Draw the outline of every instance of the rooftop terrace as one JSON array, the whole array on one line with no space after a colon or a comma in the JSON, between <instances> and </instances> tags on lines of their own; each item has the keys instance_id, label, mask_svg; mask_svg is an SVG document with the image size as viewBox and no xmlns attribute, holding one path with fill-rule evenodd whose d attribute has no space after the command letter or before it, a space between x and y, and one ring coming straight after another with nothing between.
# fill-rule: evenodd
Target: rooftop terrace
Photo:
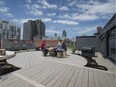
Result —
<instances>
[{"instance_id":1,"label":"rooftop terrace","mask_svg":"<svg viewBox=\"0 0 116 87\"><path fill-rule=\"evenodd\" d=\"M88 61L84 58L80 56L71 54L69 50L68 53L71 56L69 56L66 58L59 58L47 56L48 57L43 57L41 51L29 51L31 52L27 52L17 53L15 57L12 58L7 60L10 63L21 68L23 68L19 70L9 74L2 77L1 78L3 79L0 79L0 87L115 87L116 85L115 83L116 79L116 73L114 72L104 71L96 69L84 67L84 66L87 62Z\"/></svg>"}]
</instances>

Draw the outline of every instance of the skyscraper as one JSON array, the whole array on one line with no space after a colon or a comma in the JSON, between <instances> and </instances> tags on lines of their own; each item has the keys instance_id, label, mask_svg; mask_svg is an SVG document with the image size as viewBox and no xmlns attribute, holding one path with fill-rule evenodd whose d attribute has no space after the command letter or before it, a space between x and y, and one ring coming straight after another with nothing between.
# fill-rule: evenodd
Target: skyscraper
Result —
<instances>
[{"instance_id":1,"label":"skyscraper","mask_svg":"<svg viewBox=\"0 0 116 87\"><path fill-rule=\"evenodd\" d=\"M55 33L54 36L57 37L57 33Z\"/></svg>"},{"instance_id":2,"label":"skyscraper","mask_svg":"<svg viewBox=\"0 0 116 87\"><path fill-rule=\"evenodd\" d=\"M63 30L62 34L62 38L67 37L67 34L65 30Z\"/></svg>"},{"instance_id":3,"label":"skyscraper","mask_svg":"<svg viewBox=\"0 0 116 87\"><path fill-rule=\"evenodd\" d=\"M40 20L28 20L28 22L25 22L23 26L23 39L26 40L32 40L37 39L41 40L43 36L44 38L45 36L45 24Z\"/></svg>"}]
</instances>

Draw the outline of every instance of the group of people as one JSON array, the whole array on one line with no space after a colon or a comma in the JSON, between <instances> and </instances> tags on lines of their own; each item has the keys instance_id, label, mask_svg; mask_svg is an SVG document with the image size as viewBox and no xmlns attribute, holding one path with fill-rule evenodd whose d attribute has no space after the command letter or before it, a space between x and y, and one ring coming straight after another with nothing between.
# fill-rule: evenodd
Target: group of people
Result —
<instances>
[{"instance_id":1,"label":"group of people","mask_svg":"<svg viewBox=\"0 0 116 87\"><path fill-rule=\"evenodd\" d=\"M51 49L46 49L46 42L44 40L41 45L41 49L44 55L44 56L49 52L52 50L53 52L54 50L55 56L57 56L57 52L63 52L66 57L67 53L67 50L66 41L64 40L59 40L57 46Z\"/></svg>"}]
</instances>

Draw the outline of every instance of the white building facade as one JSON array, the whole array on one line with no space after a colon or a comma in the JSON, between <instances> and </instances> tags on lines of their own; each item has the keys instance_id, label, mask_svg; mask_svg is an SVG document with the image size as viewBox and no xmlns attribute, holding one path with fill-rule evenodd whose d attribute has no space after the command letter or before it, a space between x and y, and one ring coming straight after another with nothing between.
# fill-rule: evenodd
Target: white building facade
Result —
<instances>
[{"instance_id":1,"label":"white building facade","mask_svg":"<svg viewBox=\"0 0 116 87\"><path fill-rule=\"evenodd\" d=\"M16 25L7 21L3 20L0 19L0 39L2 36L2 39L15 39L19 40L21 35L21 28L16 26Z\"/></svg>"}]
</instances>

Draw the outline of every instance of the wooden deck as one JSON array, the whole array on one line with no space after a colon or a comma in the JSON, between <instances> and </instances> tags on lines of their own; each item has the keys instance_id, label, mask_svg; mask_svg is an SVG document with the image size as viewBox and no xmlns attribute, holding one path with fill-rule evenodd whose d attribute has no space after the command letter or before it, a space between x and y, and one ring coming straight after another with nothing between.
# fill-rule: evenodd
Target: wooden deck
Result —
<instances>
[{"instance_id":1,"label":"wooden deck","mask_svg":"<svg viewBox=\"0 0 116 87\"><path fill-rule=\"evenodd\" d=\"M49 56L45 57L44 58L41 51L32 51L30 52L25 52L16 54L16 56L12 58L7 60L9 63L21 68L25 68L35 65L39 63L41 63L46 60L58 61L59 62L73 64L80 66L84 66L87 62L88 61L84 58L80 56L74 55L69 52L70 53L67 53L71 55L66 58L58 58Z\"/></svg>"},{"instance_id":2,"label":"wooden deck","mask_svg":"<svg viewBox=\"0 0 116 87\"><path fill-rule=\"evenodd\" d=\"M29 67L16 71L7 76L7 79L3 80L1 78L0 83L0 87L116 87L115 83L116 79L116 74L105 71L98 70L89 68L82 67L74 65L54 61L49 60L45 60L40 62L39 63Z\"/></svg>"}]
</instances>

